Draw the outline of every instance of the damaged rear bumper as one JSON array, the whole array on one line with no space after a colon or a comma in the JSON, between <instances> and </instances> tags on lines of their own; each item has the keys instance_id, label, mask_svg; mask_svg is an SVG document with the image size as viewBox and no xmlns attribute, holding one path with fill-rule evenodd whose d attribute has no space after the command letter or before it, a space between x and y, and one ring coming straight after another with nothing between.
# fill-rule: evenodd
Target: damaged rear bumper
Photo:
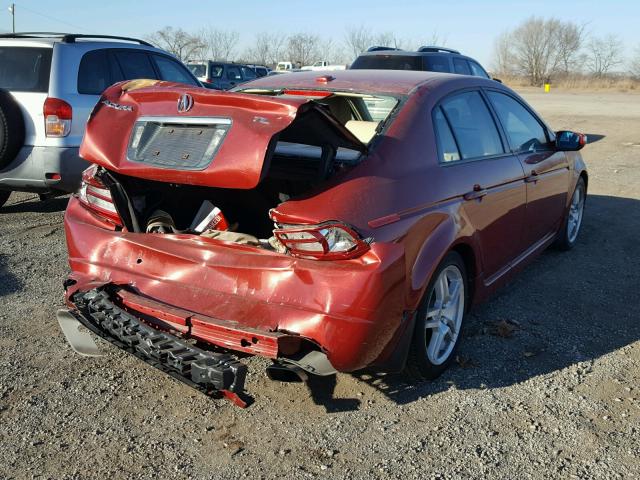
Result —
<instances>
[{"instance_id":1,"label":"damaged rear bumper","mask_svg":"<svg viewBox=\"0 0 640 480\"><path fill-rule=\"evenodd\" d=\"M76 309L70 312L85 326L96 334L160 370L208 395L223 395L242 407L247 405L244 389L247 367L231 355L206 351L176 336L151 326L114 303L108 289L96 289L86 292L76 292L71 298Z\"/></svg>"}]
</instances>

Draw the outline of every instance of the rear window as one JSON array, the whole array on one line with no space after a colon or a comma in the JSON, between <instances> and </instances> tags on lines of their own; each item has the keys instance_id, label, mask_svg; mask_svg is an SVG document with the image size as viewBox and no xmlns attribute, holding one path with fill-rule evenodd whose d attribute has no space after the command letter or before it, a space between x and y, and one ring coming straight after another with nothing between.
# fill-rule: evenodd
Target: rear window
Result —
<instances>
[{"instance_id":1,"label":"rear window","mask_svg":"<svg viewBox=\"0 0 640 480\"><path fill-rule=\"evenodd\" d=\"M350 67L352 69L375 69L398 70L422 70L422 57L418 56L390 55L364 55L357 58Z\"/></svg>"},{"instance_id":2,"label":"rear window","mask_svg":"<svg viewBox=\"0 0 640 480\"><path fill-rule=\"evenodd\" d=\"M147 54L144 52L132 50L119 50L114 53L127 80L144 78L145 79L157 79L155 72Z\"/></svg>"},{"instance_id":3,"label":"rear window","mask_svg":"<svg viewBox=\"0 0 640 480\"><path fill-rule=\"evenodd\" d=\"M168 57L157 55L153 55L153 58L162 80L170 81L192 85L196 85L196 83L185 68L179 63Z\"/></svg>"},{"instance_id":4,"label":"rear window","mask_svg":"<svg viewBox=\"0 0 640 480\"><path fill-rule=\"evenodd\" d=\"M11 91L44 92L48 92L51 61L52 53L52 49L48 48L12 47L0 47L0 87Z\"/></svg>"}]
</instances>

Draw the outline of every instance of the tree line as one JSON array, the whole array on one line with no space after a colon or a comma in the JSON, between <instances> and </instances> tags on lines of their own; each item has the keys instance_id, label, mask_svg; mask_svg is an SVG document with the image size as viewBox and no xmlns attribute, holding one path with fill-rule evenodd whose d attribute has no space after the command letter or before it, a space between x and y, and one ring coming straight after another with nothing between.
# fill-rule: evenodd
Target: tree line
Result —
<instances>
[{"instance_id":1,"label":"tree line","mask_svg":"<svg viewBox=\"0 0 640 480\"><path fill-rule=\"evenodd\" d=\"M316 34L304 32L294 33L289 35L277 32L260 32L255 34L249 47L240 49L240 35L237 31L211 28L206 28L191 34L182 29L168 26L145 37L148 41L173 54L183 61L198 60L234 61L244 63L274 66L280 61L290 61L295 64L308 65L322 59L337 64L349 64L358 55L373 45L390 46L397 48L409 48L414 49L421 45L444 45L447 40L434 33L419 39L405 39L392 32L374 32L364 26L346 28L342 41L324 38Z\"/></svg>"},{"instance_id":2,"label":"tree line","mask_svg":"<svg viewBox=\"0 0 640 480\"><path fill-rule=\"evenodd\" d=\"M493 57L493 70L496 75L526 76L531 85L539 85L546 81L573 75L589 75L599 78L609 76L615 73L627 73L640 79L640 44L636 49L625 66L624 45L620 37L614 34L596 35L590 32L587 24L582 24L550 18L530 17L515 28L504 32L495 39Z\"/></svg>"},{"instance_id":3,"label":"tree line","mask_svg":"<svg viewBox=\"0 0 640 480\"><path fill-rule=\"evenodd\" d=\"M532 85L540 85L546 81L577 74L604 77L623 72L640 79L640 44L628 59L624 57L625 50L622 40L616 34L596 35L589 31L589 25L551 18L530 17L514 28L503 32L494 40L493 61L489 68L495 76L525 76ZM435 33L418 39L405 39L392 32L375 32L365 25L347 27L341 40L328 39L316 34L305 32L286 34L278 32L258 32L247 47L241 50L240 35L237 31L208 27L192 34L180 28L166 27L147 36L148 40L175 55L183 61L207 59L274 66L280 61L289 61L301 65L308 65L319 60L348 64L371 45L376 45L413 50L422 45L445 45L447 39Z\"/></svg>"}]
</instances>

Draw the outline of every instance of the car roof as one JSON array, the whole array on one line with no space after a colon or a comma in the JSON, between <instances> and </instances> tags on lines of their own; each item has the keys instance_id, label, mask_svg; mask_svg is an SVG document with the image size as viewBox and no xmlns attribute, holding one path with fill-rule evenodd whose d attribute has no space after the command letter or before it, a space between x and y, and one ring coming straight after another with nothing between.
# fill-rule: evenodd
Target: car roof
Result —
<instances>
[{"instance_id":1,"label":"car roof","mask_svg":"<svg viewBox=\"0 0 640 480\"><path fill-rule=\"evenodd\" d=\"M270 89L289 88L350 91L372 93L384 93L400 95L407 95L417 88L426 85L435 88L443 84L455 81L456 84L467 84L471 86L491 81L482 78L455 74L413 70L373 70L359 69L324 72L318 71L303 71L263 77L243 84L240 89L253 88L266 88ZM317 80L322 77L331 77L330 81L322 83Z\"/></svg>"},{"instance_id":2,"label":"car roof","mask_svg":"<svg viewBox=\"0 0 640 480\"><path fill-rule=\"evenodd\" d=\"M0 45L6 46L43 47L52 47L56 44L72 45L87 49L98 45L105 48L129 47L159 50L148 42L134 38L95 34L97 35L44 32L20 32L15 34L9 33L0 34Z\"/></svg>"}]
</instances>

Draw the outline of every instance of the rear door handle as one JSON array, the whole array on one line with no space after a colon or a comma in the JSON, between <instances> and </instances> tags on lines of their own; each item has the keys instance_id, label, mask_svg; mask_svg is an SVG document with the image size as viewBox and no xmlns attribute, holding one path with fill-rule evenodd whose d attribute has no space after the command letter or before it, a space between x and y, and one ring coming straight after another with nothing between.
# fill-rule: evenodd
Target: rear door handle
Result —
<instances>
[{"instance_id":1,"label":"rear door handle","mask_svg":"<svg viewBox=\"0 0 640 480\"><path fill-rule=\"evenodd\" d=\"M463 196L465 200L468 200L479 199L487 195L488 191L487 190L482 188L481 186L476 184L477 185L474 185L473 191L467 193Z\"/></svg>"},{"instance_id":2,"label":"rear door handle","mask_svg":"<svg viewBox=\"0 0 640 480\"><path fill-rule=\"evenodd\" d=\"M539 176L537 172L534 170L532 170L529 176L525 177L524 181L527 183L534 183L538 181L539 180Z\"/></svg>"}]
</instances>

